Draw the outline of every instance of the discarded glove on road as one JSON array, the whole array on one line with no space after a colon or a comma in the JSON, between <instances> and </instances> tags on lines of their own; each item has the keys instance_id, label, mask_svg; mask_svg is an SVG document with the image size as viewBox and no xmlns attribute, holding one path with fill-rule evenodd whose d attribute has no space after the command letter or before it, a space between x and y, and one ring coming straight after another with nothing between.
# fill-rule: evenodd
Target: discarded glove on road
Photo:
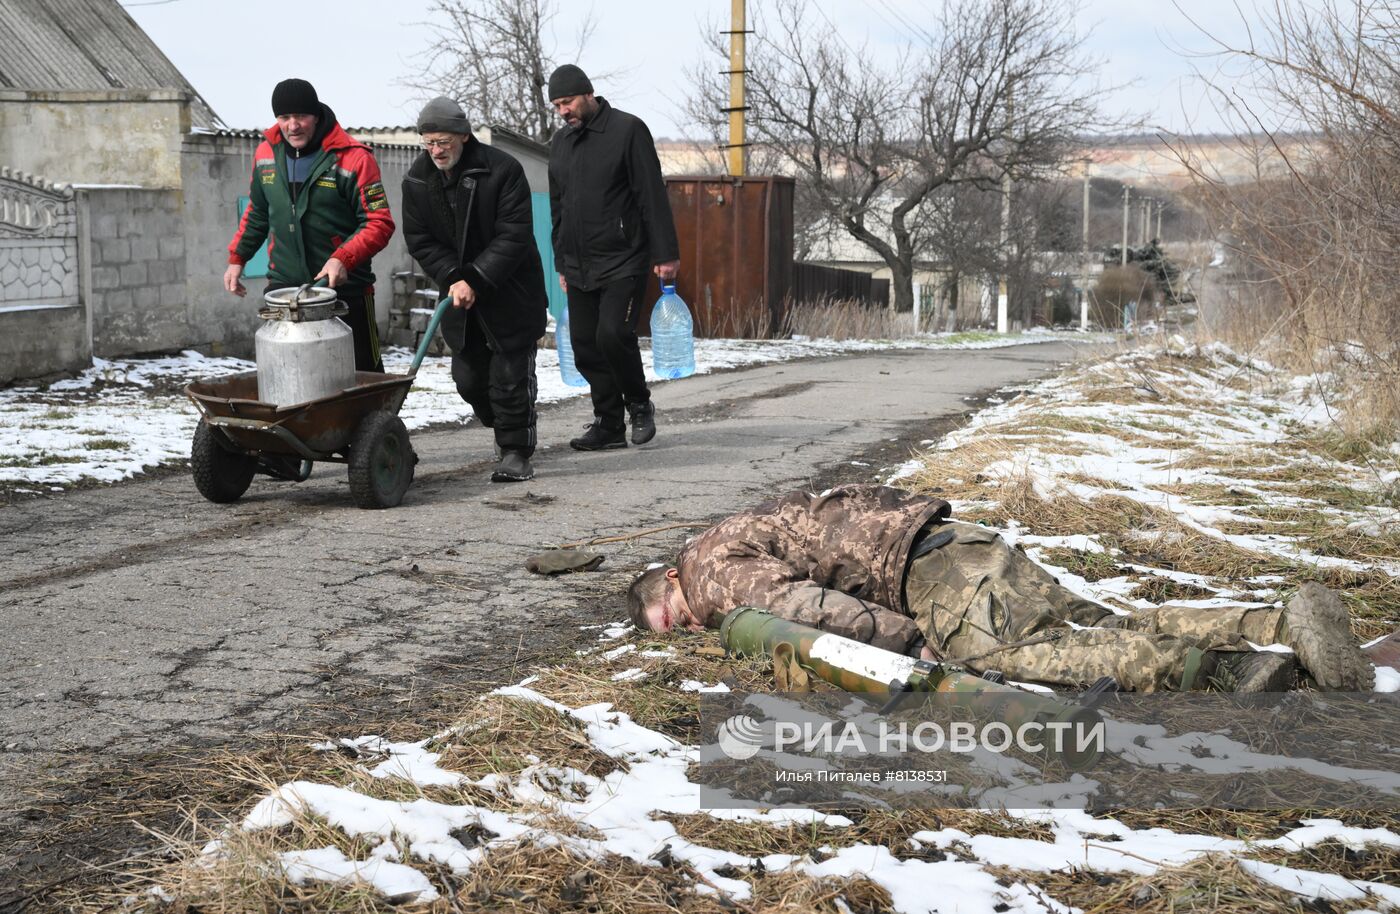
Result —
<instances>
[{"instance_id":1,"label":"discarded glove on road","mask_svg":"<svg viewBox=\"0 0 1400 914\"><path fill-rule=\"evenodd\" d=\"M549 575L594 570L604 562L604 555L580 549L556 549L534 555L527 559L526 567L530 572Z\"/></svg>"}]
</instances>

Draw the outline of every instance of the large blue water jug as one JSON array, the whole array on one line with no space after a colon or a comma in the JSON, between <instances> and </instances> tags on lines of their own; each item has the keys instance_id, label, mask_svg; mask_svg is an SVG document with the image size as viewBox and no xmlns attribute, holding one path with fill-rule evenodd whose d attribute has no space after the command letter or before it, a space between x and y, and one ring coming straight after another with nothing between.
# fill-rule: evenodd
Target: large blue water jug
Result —
<instances>
[{"instance_id":1,"label":"large blue water jug","mask_svg":"<svg viewBox=\"0 0 1400 914\"><path fill-rule=\"evenodd\" d=\"M561 311L556 321L555 340L561 377L565 384L574 387L588 387L588 382L577 369L572 348L567 304Z\"/></svg>"},{"instance_id":2,"label":"large blue water jug","mask_svg":"<svg viewBox=\"0 0 1400 914\"><path fill-rule=\"evenodd\" d=\"M676 379L692 375L695 371L693 324L689 310L685 302L676 294L674 285L662 285L662 294L653 309L650 322L652 347L653 367L656 374L663 379Z\"/></svg>"}]
</instances>

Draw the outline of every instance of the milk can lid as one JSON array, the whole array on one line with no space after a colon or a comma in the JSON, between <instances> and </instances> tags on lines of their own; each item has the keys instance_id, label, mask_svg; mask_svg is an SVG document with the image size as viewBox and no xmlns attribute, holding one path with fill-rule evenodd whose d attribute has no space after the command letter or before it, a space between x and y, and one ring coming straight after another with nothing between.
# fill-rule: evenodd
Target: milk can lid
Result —
<instances>
[{"instance_id":1,"label":"milk can lid","mask_svg":"<svg viewBox=\"0 0 1400 914\"><path fill-rule=\"evenodd\" d=\"M267 304L282 307L292 306L295 297L297 307L328 304L336 301L337 295L334 289L319 287L306 288L293 286L270 290L265 294L264 299Z\"/></svg>"}]
</instances>

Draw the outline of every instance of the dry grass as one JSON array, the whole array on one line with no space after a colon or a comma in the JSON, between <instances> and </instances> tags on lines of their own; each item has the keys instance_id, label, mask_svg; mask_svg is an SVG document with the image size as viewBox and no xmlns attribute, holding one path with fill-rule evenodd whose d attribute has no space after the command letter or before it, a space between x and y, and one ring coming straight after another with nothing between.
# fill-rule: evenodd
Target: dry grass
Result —
<instances>
[{"instance_id":1,"label":"dry grass","mask_svg":"<svg viewBox=\"0 0 1400 914\"><path fill-rule=\"evenodd\" d=\"M1165 868L1146 876L1075 869L1050 873L1024 872L1004 868L1000 871L1007 879L1019 879L1036 884L1057 900L1080 909L1087 914L1128 911L1150 914L1295 914L1305 910L1332 911L1350 910L1361 902L1348 902L1346 908L1308 907L1293 893L1267 885L1245 872L1234 858L1220 855L1207 855L1182 866Z\"/></svg>"},{"instance_id":2,"label":"dry grass","mask_svg":"<svg viewBox=\"0 0 1400 914\"><path fill-rule=\"evenodd\" d=\"M1381 571L1361 572L1321 567L1237 545L1188 525L1166 508L1187 504L1231 509L1237 517L1210 524L1224 534L1288 538L1302 551L1366 563L1394 562L1400 555L1400 529L1348 529L1345 522L1365 507L1394 508L1400 488L1380 486L1378 466L1394 460L1385 431L1372 426L1363 434L1295 427L1278 447L1217 447L1171 438L1171 469L1179 474L1205 470L1217 479L1179 481L1155 487L1162 500L1107 494L1085 500L1058 488L1049 494L1035 476L1045 464L1034 452L1073 457L1086 452L1085 441L1064 435L1109 436L1126 448L1145 445L1144 430L1176 433L1175 420L1209 411L1228 416L1230 396L1170 374L1181 369L1243 391L1235 406L1258 410L1259 400L1248 393L1268 380L1238 359L1233 366L1198 355L1165 355L1107 363L1077 377L1078 399L1060 392L1021 404L1014 414L984 426L956 448L921 454L925 466L910 479L912 487L957 502L961 517L999 526L1014 522L1031 535L1094 534L1107 553L1052 550L1046 560L1092 581L1134 573L1123 566L1130 563L1201 575L1225 589L1256 589L1248 581L1268 574L1283 578L1275 592L1283 600L1304 581L1315 580L1342 591L1354 610L1354 630L1365 639L1394 629L1400 620L1394 580ZM1137 575L1139 586L1132 596L1158 602L1206 597L1208 590L1154 576ZM1057 414L1057 403L1084 401L1136 406L1143 420L1109 421ZM1119 482L1086 472L1058 472L1055 485L1074 484L1109 493L1120 488ZM989 478L985 469L1009 458L1016 469ZM1260 492L1288 499L1282 503ZM1160 448L1164 440L1145 442Z\"/></svg>"},{"instance_id":3,"label":"dry grass","mask_svg":"<svg viewBox=\"0 0 1400 914\"><path fill-rule=\"evenodd\" d=\"M791 873L767 873L756 867L737 869L724 875L748 883L753 897L721 903L694 890L707 879L676 859L665 846L652 859L657 865L647 866L617 855L588 860L561 848L545 848L527 845L491 853L462 877L445 877L451 885L449 903L453 911L467 912L484 911L517 914L555 914L562 911L585 911L594 914L662 914L666 912L708 912L727 909L768 914L804 914L808 912L841 912L843 907L856 912L888 911L889 897L884 890L865 879L815 879Z\"/></svg>"}]
</instances>

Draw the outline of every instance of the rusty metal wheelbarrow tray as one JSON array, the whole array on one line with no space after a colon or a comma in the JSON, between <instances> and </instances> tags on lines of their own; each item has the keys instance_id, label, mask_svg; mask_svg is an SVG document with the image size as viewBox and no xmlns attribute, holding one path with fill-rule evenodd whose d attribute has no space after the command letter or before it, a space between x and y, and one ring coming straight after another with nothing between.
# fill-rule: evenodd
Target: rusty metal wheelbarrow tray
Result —
<instances>
[{"instance_id":1,"label":"rusty metal wheelbarrow tray","mask_svg":"<svg viewBox=\"0 0 1400 914\"><path fill-rule=\"evenodd\" d=\"M256 371L192 383L185 390L209 426L219 429L233 445L245 451L299 456L305 460L347 462L342 453L363 417L380 410L397 414L416 375L416 366L406 375L356 371L356 385L328 396L303 403L279 407L258 400Z\"/></svg>"}]
</instances>

